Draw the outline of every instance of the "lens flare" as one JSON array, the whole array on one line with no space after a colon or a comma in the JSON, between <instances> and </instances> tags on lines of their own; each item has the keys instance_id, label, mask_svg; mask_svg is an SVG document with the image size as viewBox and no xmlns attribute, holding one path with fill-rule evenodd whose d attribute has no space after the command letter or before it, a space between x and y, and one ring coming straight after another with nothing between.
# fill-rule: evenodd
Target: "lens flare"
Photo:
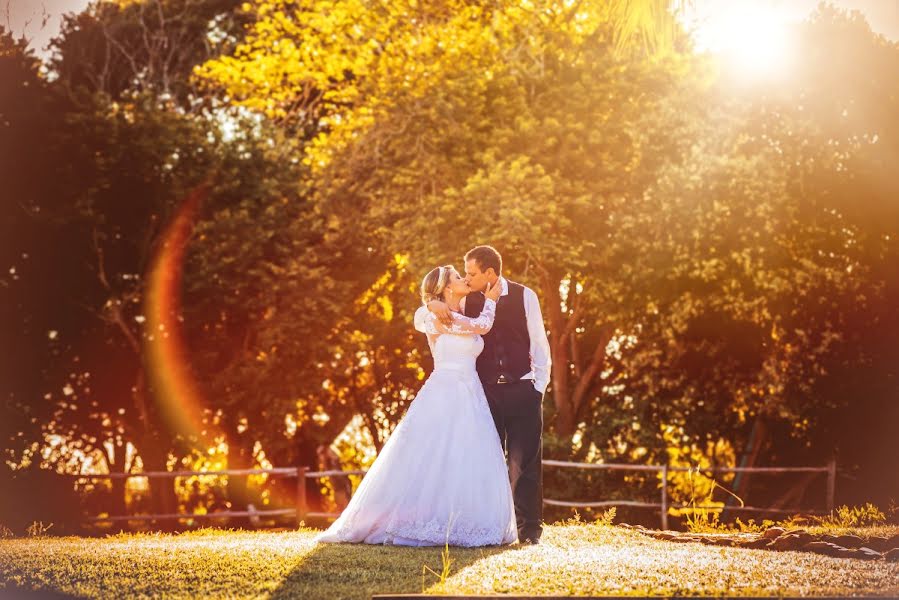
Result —
<instances>
[{"instance_id":1,"label":"lens flare","mask_svg":"<svg viewBox=\"0 0 899 600\"><path fill-rule=\"evenodd\" d=\"M194 223L203 199L208 193L208 184L201 184L190 193L166 228L149 276L149 287L145 302L148 330L144 339L149 373L156 401L165 422L171 431L189 439L200 434L203 428L204 398L190 371L190 362L178 315L180 311L180 291L183 273L182 265Z\"/></svg>"},{"instance_id":2,"label":"lens flare","mask_svg":"<svg viewBox=\"0 0 899 600\"><path fill-rule=\"evenodd\" d=\"M144 339L147 370L157 404L165 424L171 432L178 434L186 440L216 439L224 432L216 431L212 423L203 423L204 411L209 407L201 389L191 371L189 351L179 317L181 310L181 286L183 278L183 265L190 238L203 201L209 192L209 182L204 182L190 192L165 230L149 274L145 306L148 328ZM287 486L279 476L277 485L268 488L270 493L267 509L294 505L295 483Z\"/></svg>"}]
</instances>

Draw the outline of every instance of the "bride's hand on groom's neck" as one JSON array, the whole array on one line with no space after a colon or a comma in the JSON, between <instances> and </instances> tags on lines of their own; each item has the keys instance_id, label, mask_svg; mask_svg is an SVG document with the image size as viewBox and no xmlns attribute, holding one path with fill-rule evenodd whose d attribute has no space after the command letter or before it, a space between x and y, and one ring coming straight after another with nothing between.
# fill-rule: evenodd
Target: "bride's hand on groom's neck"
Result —
<instances>
[{"instance_id":1,"label":"bride's hand on groom's neck","mask_svg":"<svg viewBox=\"0 0 899 600\"><path fill-rule=\"evenodd\" d=\"M485 291L485 297L493 300L498 302L501 292L501 287L498 280L493 283L488 285Z\"/></svg>"},{"instance_id":2,"label":"bride's hand on groom's neck","mask_svg":"<svg viewBox=\"0 0 899 600\"><path fill-rule=\"evenodd\" d=\"M453 321L452 314L447 304L439 300L432 300L427 303L428 310L435 314L439 321L445 325L448 326L452 325Z\"/></svg>"}]
</instances>

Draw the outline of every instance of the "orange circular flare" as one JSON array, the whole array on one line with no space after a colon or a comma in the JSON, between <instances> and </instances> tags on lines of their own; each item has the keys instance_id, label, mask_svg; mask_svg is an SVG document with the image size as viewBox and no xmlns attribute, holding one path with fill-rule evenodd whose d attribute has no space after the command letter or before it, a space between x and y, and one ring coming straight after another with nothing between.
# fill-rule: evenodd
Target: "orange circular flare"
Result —
<instances>
[{"instance_id":1,"label":"orange circular flare","mask_svg":"<svg viewBox=\"0 0 899 600\"><path fill-rule=\"evenodd\" d=\"M190 374L188 353L178 318L180 307L180 290L183 272L182 265L191 232L202 200L208 192L207 184L201 184L189 194L162 235L158 251L150 270L148 291L145 298L148 330L144 340L148 362L148 372L156 400L166 423L172 431L188 438L199 434L202 429L202 415L205 403L201 392Z\"/></svg>"}]
</instances>

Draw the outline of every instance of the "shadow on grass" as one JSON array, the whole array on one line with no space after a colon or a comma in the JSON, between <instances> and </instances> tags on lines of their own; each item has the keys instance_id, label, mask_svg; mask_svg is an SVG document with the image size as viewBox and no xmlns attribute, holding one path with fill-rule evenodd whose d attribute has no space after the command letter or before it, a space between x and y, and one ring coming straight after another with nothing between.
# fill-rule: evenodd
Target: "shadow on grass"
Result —
<instances>
[{"instance_id":1,"label":"shadow on grass","mask_svg":"<svg viewBox=\"0 0 899 600\"><path fill-rule=\"evenodd\" d=\"M343 544L321 543L314 548L269 597L273 600L292 598L368 598L377 593L421 593L439 584L439 575L443 570L443 547L410 547L361 544ZM514 545L468 548L449 546L450 565L447 578L464 568L482 559L519 548Z\"/></svg>"}]
</instances>

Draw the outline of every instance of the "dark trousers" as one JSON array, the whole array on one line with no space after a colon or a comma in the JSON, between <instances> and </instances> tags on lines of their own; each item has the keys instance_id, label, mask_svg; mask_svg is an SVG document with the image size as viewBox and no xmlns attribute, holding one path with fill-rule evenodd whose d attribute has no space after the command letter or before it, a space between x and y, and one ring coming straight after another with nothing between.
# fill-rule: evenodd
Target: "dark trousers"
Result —
<instances>
[{"instance_id":1,"label":"dark trousers","mask_svg":"<svg viewBox=\"0 0 899 600\"><path fill-rule=\"evenodd\" d=\"M485 383L484 390L507 460L520 541L526 538L538 539L542 533L542 430L543 425L542 406L543 394L537 391L530 379L501 384Z\"/></svg>"}]
</instances>

